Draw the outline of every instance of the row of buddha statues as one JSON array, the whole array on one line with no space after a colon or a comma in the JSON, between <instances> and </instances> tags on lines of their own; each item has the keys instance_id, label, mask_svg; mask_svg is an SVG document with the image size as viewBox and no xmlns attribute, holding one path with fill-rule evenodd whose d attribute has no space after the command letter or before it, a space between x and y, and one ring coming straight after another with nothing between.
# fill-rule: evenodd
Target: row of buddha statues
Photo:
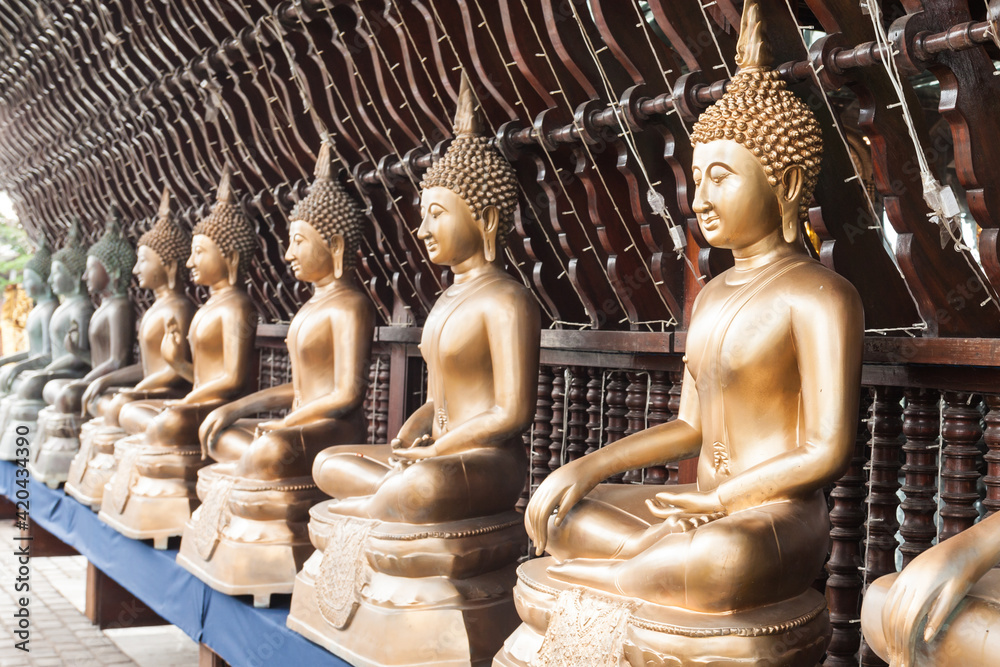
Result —
<instances>
[{"instance_id":1,"label":"row of buddha statues","mask_svg":"<svg viewBox=\"0 0 1000 667\"><path fill-rule=\"evenodd\" d=\"M122 534L166 548L169 538L181 536L177 562L209 585L265 607L273 594L292 594L288 626L356 665L463 665L609 667L620 665L816 665L832 635L824 597L812 587L828 553L829 523L823 489L843 474L854 449L865 318L852 284L810 257L800 236L820 167L821 131L813 115L772 70L758 7L747 1L738 49L740 68L722 97L693 126L693 209L707 243L733 251L735 265L705 285L692 305L678 418L640 431L558 468L533 493L523 515L515 510L529 469L522 436L533 420L540 348L540 313L532 294L498 263L518 203L515 173L483 131L471 89L463 80L452 143L421 179L419 236L432 263L448 267L455 280L440 295L423 326L420 349L427 366L427 397L388 445L365 445L363 404L375 323L372 303L352 272L365 222L360 209L333 173L329 144L322 145L311 190L291 211L286 258L295 277L314 289L287 329L292 382L252 392L257 313L243 285L257 242L253 226L235 202L228 171L221 177L216 204L189 236L172 220L166 191L155 223L132 250L114 213L102 238L85 251L76 227L55 255L43 245L24 270L24 287L36 303L28 319L29 353L0 359L4 435L16 424L34 429L29 465L36 478L65 489ZM992 647L968 638L996 623L997 577L984 577L1000 548L984 522L976 540L959 536L919 557L896 581L876 581L866 599L863 627L871 645L896 665L990 664ZM669 487L601 483L615 474L698 456L697 484ZM156 298L137 325L140 363L129 363L136 329L126 291L132 273ZM211 294L197 310L182 292L188 277ZM528 536L538 557L523 557Z\"/></svg>"}]
</instances>

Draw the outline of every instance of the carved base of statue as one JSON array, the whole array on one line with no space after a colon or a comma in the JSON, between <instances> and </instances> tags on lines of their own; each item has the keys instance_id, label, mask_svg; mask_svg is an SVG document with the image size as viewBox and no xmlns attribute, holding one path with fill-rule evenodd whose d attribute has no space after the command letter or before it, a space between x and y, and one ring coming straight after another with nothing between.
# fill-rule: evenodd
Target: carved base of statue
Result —
<instances>
[{"instance_id":1,"label":"carved base of statue","mask_svg":"<svg viewBox=\"0 0 1000 667\"><path fill-rule=\"evenodd\" d=\"M67 480L70 466L80 447L79 435L82 419L79 415L60 412L53 404L39 411L38 424L38 434L35 442L32 446L32 458L29 467L31 474L36 480L44 483L54 489Z\"/></svg>"},{"instance_id":2,"label":"carved base of statue","mask_svg":"<svg viewBox=\"0 0 1000 667\"><path fill-rule=\"evenodd\" d=\"M336 501L327 501L311 509L310 536L317 549L296 578L287 626L358 667L378 667L433 664L443 666L487 665L518 621L511 593L515 563L526 543L522 516L514 512L448 523L420 525L378 522L335 513Z\"/></svg>"},{"instance_id":3,"label":"carved base of statue","mask_svg":"<svg viewBox=\"0 0 1000 667\"><path fill-rule=\"evenodd\" d=\"M602 667L661 665L665 667L743 665L758 667L795 667L818 664L832 635L824 596L813 589L786 602L734 613L708 614L667 607L568 584L551 577L546 570L555 560L547 557L526 562L518 568L514 598L523 623L508 639L492 664L499 667L582 665Z\"/></svg>"},{"instance_id":4,"label":"carved base of statue","mask_svg":"<svg viewBox=\"0 0 1000 667\"><path fill-rule=\"evenodd\" d=\"M14 460L18 458L16 454L18 438L24 437L29 443L34 443L38 432L38 420L39 412L47 406L44 400L24 399L17 397L10 397L11 402L9 406L8 417L5 423L3 432L0 436L0 460Z\"/></svg>"},{"instance_id":5,"label":"carved base of statue","mask_svg":"<svg viewBox=\"0 0 1000 667\"><path fill-rule=\"evenodd\" d=\"M156 549L166 549L170 537L180 536L191 513L199 504L196 489L198 471L208 463L202 456L200 445L164 447L146 444L146 434L137 434L118 441L115 446L116 470L104 488L99 518L122 534L133 539L152 539Z\"/></svg>"},{"instance_id":6,"label":"carved base of statue","mask_svg":"<svg viewBox=\"0 0 1000 667\"><path fill-rule=\"evenodd\" d=\"M185 524L177 562L218 591L231 595L253 595L255 607L269 607L271 595L292 593L296 574L314 550L308 535L309 509L326 497L316 486L311 476L271 481L242 478L232 474L233 463L218 463L199 470L197 492L202 504Z\"/></svg>"},{"instance_id":7,"label":"carved base of statue","mask_svg":"<svg viewBox=\"0 0 1000 667\"><path fill-rule=\"evenodd\" d=\"M80 448L70 465L65 488L65 492L96 512L100 510L105 486L115 471L116 463L114 455L115 443L128 435L121 427L105 425L103 418L96 418L86 423L81 427L80 440Z\"/></svg>"},{"instance_id":8,"label":"carved base of statue","mask_svg":"<svg viewBox=\"0 0 1000 667\"><path fill-rule=\"evenodd\" d=\"M997 664L997 657L1000 653L1000 633L994 632L1000 623L1000 570L993 569L989 571L971 587L964 600L943 626L930 644L918 639L913 667L985 667ZM863 634L868 644L877 655L888 661L888 653L882 621L882 615L885 599L898 574L892 574L880 578L870 585L865 594L861 617Z\"/></svg>"}]
</instances>

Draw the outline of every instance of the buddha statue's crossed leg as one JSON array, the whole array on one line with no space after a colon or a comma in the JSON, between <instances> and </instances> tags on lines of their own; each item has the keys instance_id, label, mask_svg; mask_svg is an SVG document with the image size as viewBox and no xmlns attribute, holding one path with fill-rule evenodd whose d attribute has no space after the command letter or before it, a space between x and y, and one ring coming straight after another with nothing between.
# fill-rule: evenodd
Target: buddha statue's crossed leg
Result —
<instances>
[{"instance_id":1,"label":"buddha statue's crossed leg","mask_svg":"<svg viewBox=\"0 0 1000 667\"><path fill-rule=\"evenodd\" d=\"M549 569L555 578L669 606L679 606L696 611L719 612L750 608L789 599L805 590L821 569L826 553L816 545L823 544L829 529L822 493L810 498L770 504L738 512L682 533L643 510L644 500L656 493L656 489L601 486L568 514L562 527L550 526L548 550L557 560L576 555ZM749 581L756 582L751 591L744 584Z\"/></svg>"}]
</instances>

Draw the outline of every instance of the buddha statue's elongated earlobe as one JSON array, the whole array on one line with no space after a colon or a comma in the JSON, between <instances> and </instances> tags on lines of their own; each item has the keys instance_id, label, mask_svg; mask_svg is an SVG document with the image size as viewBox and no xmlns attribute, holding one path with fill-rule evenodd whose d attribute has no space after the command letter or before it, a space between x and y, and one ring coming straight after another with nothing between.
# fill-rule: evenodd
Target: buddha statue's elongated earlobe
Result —
<instances>
[{"instance_id":1,"label":"buddha statue's elongated earlobe","mask_svg":"<svg viewBox=\"0 0 1000 667\"><path fill-rule=\"evenodd\" d=\"M240 252L237 250L233 250L225 253L225 258L228 274L228 281L231 286L235 286L238 284L240 277Z\"/></svg>"},{"instance_id":2,"label":"buddha statue's elongated earlobe","mask_svg":"<svg viewBox=\"0 0 1000 667\"><path fill-rule=\"evenodd\" d=\"M165 264L165 270L167 281L167 285L170 290L175 290L177 283L177 277L179 265L179 261L173 261Z\"/></svg>"},{"instance_id":3,"label":"buddha statue's elongated earlobe","mask_svg":"<svg viewBox=\"0 0 1000 667\"><path fill-rule=\"evenodd\" d=\"M345 242L343 236L339 233L333 235L329 241L329 245L333 262L333 271L335 279L339 279L343 276L344 270Z\"/></svg>"},{"instance_id":4,"label":"buddha statue's elongated earlobe","mask_svg":"<svg viewBox=\"0 0 1000 667\"><path fill-rule=\"evenodd\" d=\"M488 206L481 212L480 217L482 224L482 235L485 259L489 262L495 261L496 255L497 234L499 226L499 210L494 206Z\"/></svg>"},{"instance_id":5,"label":"buddha statue's elongated earlobe","mask_svg":"<svg viewBox=\"0 0 1000 667\"><path fill-rule=\"evenodd\" d=\"M800 235L800 215L801 211L800 200L804 179L804 172L802 167L798 165L789 165L781 175L779 198L779 209L781 213L783 238L789 244L798 243Z\"/></svg>"}]
</instances>

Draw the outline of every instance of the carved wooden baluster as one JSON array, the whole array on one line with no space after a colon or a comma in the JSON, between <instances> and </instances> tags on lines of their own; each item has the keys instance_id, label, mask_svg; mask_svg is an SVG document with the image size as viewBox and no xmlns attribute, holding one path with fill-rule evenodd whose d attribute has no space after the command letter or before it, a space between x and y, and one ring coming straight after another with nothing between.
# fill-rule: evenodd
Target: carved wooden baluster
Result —
<instances>
[{"instance_id":1,"label":"carved wooden baluster","mask_svg":"<svg viewBox=\"0 0 1000 667\"><path fill-rule=\"evenodd\" d=\"M648 379L646 373L636 372L628 372L626 375L629 381L627 386L625 403L628 410L625 416L628 425L623 435L627 436L645 429L646 415L647 383ZM624 474L623 481L627 483L643 483L644 473L642 469L630 471Z\"/></svg>"},{"instance_id":2,"label":"carved wooden baluster","mask_svg":"<svg viewBox=\"0 0 1000 667\"><path fill-rule=\"evenodd\" d=\"M567 422L567 461L573 461L583 456L586 450L587 426L587 384L585 378L586 369L580 367L571 367L568 393L569 411Z\"/></svg>"},{"instance_id":3,"label":"carved wooden baluster","mask_svg":"<svg viewBox=\"0 0 1000 667\"><path fill-rule=\"evenodd\" d=\"M609 378L606 385L605 398L607 421L605 444L610 444L619 440L624 437L628 424L626 417L627 412L626 401L626 384L623 379L623 371L614 371L609 374ZM615 474L606 481L613 483L622 483L624 474Z\"/></svg>"},{"instance_id":4,"label":"carved wooden baluster","mask_svg":"<svg viewBox=\"0 0 1000 667\"><path fill-rule=\"evenodd\" d=\"M376 443L376 426L375 422L376 396L377 391L376 382L376 371L377 361L373 360L370 364L369 368L368 381L364 403L364 413L366 418L367 430L367 442L372 444Z\"/></svg>"},{"instance_id":5,"label":"carved wooden baluster","mask_svg":"<svg viewBox=\"0 0 1000 667\"><path fill-rule=\"evenodd\" d=\"M915 557L930 547L936 534L934 515L937 508L935 497L937 491L938 453L937 439L939 432L939 392L923 389L906 389L906 406L903 413L903 433L906 439L903 449L905 453L905 464L901 467L905 478L902 488L906 498L900 503L903 510L903 520L899 530L905 542L900 546L904 567Z\"/></svg>"},{"instance_id":6,"label":"carved wooden baluster","mask_svg":"<svg viewBox=\"0 0 1000 667\"><path fill-rule=\"evenodd\" d=\"M979 516L975 504L979 497L977 489L978 478L977 463L981 453L976 445L983 432L980 423L982 416L972 394L956 392L945 392L941 437L943 444L941 469L942 485L940 496L943 502L940 510L941 526L939 541L943 541L972 526Z\"/></svg>"},{"instance_id":7,"label":"carved wooden baluster","mask_svg":"<svg viewBox=\"0 0 1000 667\"><path fill-rule=\"evenodd\" d=\"M566 388L565 367L559 366L552 368L553 376L551 399L552 408L550 453L548 463L549 470L555 471L562 463L563 448L565 439L564 427Z\"/></svg>"},{"instance_id":8,"label":"carved wooden baluster","mask_svg":"<svg viewBox=\"0 0 1000 667\"><path fill-rule=\"evenodd\" d=\"M670 399L669 392L670 385L666 371L651 371L649 381L649 400L646 421L649 428L665 423L671 419L671 414L669 410ZM667 483L670 477L667 466L653 466L645 470L643 484L660 485Z\"/></svg>"},{"instance_id":9,"label":"carved wooden baluster","mask_svg":"<svg viewBox=\"0 0 1000 667\"><path fill-rule=\"evenodd\" d=\"M601 405L602 393L602 374L599 368L588 368L588 378L586 396L587 407L586 411L588 416L586 446L585 454L589 454L597 450L601 444L603 417Z\"/></svg>"},{"instance_id":10,"label":"carved wooden baluster","mask_svg":"<svg viewBox=\"0 0 1000 667\"><path fill-rule=\"evenodd\" d=\"M376 443L384 444L388 442L389 402L390 362L390 355L380 355L378 371L376 378L377 385L375 418L376 426Z\"/></svg>"},{"instance_id":11,"label":"carved wooden baluster","mask_svg":"<svg viewBox=\"0 0 1000 667\"><path fill-rule=\"evenodd\" d=\"M830 511L831 533L831 553L826 568L829 574L826 593L833 633L823 667L856 667L861 634L859 622L860 596L863 582L859 568L861 561L861 541L864 536L864 473L865 449L868 437L866 423L871 400L866 391L861 396L859 425L854 452L847 471L835 484L830 496L832 506Z\"/></svg>"},{"instance_id":12,"label":"carved wooden baluster","mask_svg":"<svg viewBox=\"0 0 1000 667\"><path fill-rule=\"evenodd\" d=\"M536 411L532 435L532 452L531 463L532 485L536 489L550 472L548 465L550 457L549 449L551 442L550 438L552 430L552 392L553 378L551 368L546 366L539 366L539 372Z\"/></svg>"},{"instance_id":13,"label":"carved wooden baluster","mask_svg":"<svg viewBox=\"0 0 1000 667\"><path fill-rule=\"evenodd\" d=\"M669 374L671 385L668 393L669 397L668 404L668 408L670 412L670 421L677 419L679 415L683 376L683 372L672 372ZM680 476L678 463L667 464L668 478L667 484L675 484L679 483Z\"/></svg>"},{"instance_id":14,"label":"carved wooden baluster","mask_svg":"<svg viewBox=\"0 0 1000 667\"><path fill-rule=\"evenodd\" d=\"M984 456L987 466L987 473L983 480L988 492L983 502L990 516L1000 508L1000 396L994 395L989 395L984 398L989 411L985 417L986 428L983 435L989 451Z\"/></svg>"},{"instance_id":15,"label":"carved wooden baluster","mask_svg":"<svg viewBox=\"0 0 1000 667\"><path fill-rule=\"evenodd\" d=\"M901 390L893 387L877 387L874 392L874 400L868 425L871 433L868 495L866 500L869 514L865 554L865 581L869 584L881 576L895 572L895 551L898 545L895 535L899 526L896 517L896 509L899 503L896 493L899 487L900 456L902 425ZM862 645L862 665L879 666L885 663L866 645Z\"/></svg>"}]
</instances>

